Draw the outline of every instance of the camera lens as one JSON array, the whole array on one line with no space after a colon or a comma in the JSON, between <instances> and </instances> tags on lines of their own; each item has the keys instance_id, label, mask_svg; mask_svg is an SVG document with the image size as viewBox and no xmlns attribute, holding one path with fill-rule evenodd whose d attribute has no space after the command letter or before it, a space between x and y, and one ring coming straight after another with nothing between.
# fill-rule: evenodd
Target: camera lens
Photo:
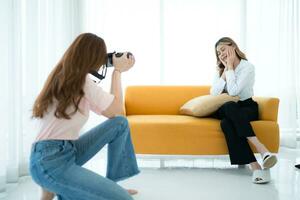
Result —
<instances>
[{"instance_id":1,"label":"camera lens","mask_svg":"<svg viewBox=\"0 0 300 200\"><path fill-rule=\"evenodd\" d=\"M127 56L128 60L130 56L132 56L134 55L130 52L127 53Z\"/></svg>"},{"instance_id":2,"label":"camera lens","mask_svg":"<svg viewBox=\"0 0 300 200\"><path fill-rule=\"evenodd\" d=\"M118 57L120 57L124 54L123 53L119 53L121 52L115 54L117 58Z\"/></svg>"}]
</instances>

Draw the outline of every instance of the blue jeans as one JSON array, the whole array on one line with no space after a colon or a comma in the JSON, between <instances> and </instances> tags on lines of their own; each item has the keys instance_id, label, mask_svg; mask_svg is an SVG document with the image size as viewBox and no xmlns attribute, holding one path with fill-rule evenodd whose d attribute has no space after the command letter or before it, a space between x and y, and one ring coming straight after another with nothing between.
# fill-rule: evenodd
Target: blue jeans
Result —
<instances>
[{"instance_id":1,"label":"blue jeans","mask_svg":"<svg viewBox=\"0 0 300 200\"><path fill-rule=\"evenodd\" d=\"M127 119L121 115L108 120L92 129L83 135L77 140L49 140L39 141L33 144L30 159L30 172L33 179L37 184L51 192L55 193L59 200L133 200L129 193L117 184L115 182L131 177L139 173L133 146L131 140L130 132ZM106 178L100 175L82 167L82 165L92 158L106 144L108 144L108 157Z\"/></svg>"}]
</instances>

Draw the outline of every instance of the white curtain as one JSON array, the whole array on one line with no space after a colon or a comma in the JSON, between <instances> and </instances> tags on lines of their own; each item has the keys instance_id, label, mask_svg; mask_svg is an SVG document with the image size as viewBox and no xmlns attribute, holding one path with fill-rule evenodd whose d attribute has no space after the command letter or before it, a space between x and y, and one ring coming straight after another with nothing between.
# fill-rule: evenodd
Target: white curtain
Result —
<instances>
[{"instance_id":1,"label":"white curtain","mask_svg":"<svg viewBox=\"0 0 300 200\"><path fill-rule=\"evenodd\" d=\"M244 19L242 16L244 1L238 0L226 0L228 1L214 0L209 1L203 0L198 1L192 0L130 0L126 1L120 0L83 0L83 17L84 31L96 33L105 39L109 51L119 51L130 50L136 55L136 64L134 68L124 75L124 81L125 85L139 84L163 84L167 85L174 84L178 85L183 84L210 84L215 68L214 43L221 37L226 35L234 38L244 47L243 30ZM108 78L103 84L109 83Z\"/></svg>"},{"instance_id":2,"label":"white curtain","mask_svg":"<svg viewBox=\"0 0 300 200\"><path fill-rule=\"evenodd\" d=\"M242 49L244 46L244 33L243 28L244 20L242 10L243 12L244 1L238 0L228 0L224 1L216 0L202 0L198 1L194 0L164 0L162 16L163 23L162 30L162 77L162 84L167 85L210 85L216 69L216 60L214 48L216 41L222 37L227 36L235 39Z\"/></svg>"},{"instance_id":3,"label":"white curtain","mask_svg":"<svg viewBox=\"0 0 300 200\"><path fill-rule=\"evenodd\" d=\"M249 0L246 5L247 9L246 35L246 51L250 61L253 61L256 67L256 76L255 95L264 96L272 96L280 98L279 113L279 120L281 141L281 145L296 148L296 142L297 130L299 133L300 107L300 67L299 62L300 56L300 52L299 48L300 44L300 30L299 26L300 22L300 5L298 0Z\"/></svg>"},{"instance_id":4,"label":"white curtain","mask_svg":"<svg viewBox=\"0 0 300 200\"><path fill-rule=\"evenodd\" d=\"M34 124L30 118L32 105L34 100L41 88L49 72L60 58L67 47L74 38L79 34L81 26L80 24L81 15L79 11L80 2L72 0L34 0L30 1L22 0L4 0L0 2L0 18L1 22L0 41L1 46L0 53L0 60L1 72L0 87L1 91L0 118L1 123L0 130L1 143L0 148L0 195L4 195L6 183L13 183L17 182L20 176L28 174L28 164L31 144L36 135Z\"/></svg>"}]
</instances>

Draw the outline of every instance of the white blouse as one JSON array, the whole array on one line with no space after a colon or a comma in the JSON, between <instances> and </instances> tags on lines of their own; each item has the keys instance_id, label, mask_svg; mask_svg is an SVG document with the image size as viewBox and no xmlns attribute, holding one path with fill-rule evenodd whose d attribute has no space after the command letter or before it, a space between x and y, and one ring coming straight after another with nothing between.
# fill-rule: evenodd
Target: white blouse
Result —
<instances>
[{"instance_id":1,"label":"white blouse","mask_svg":"<svg viewBox=\"0 0 300 200\"><path fill-rule=\"evenodd\" d=\"M242 59L238 65L234 70L227 70L225 73L226 81L222 78L219 76L219 72L217 71L213 84L210 90L210 94L213 95L217 95L221 94L224 90L231 96L239 96L241 101L245 100L252 97L254 93L253 88L255 80L255 72L254 65L247 61L243 59Z\"/></svg>"}]
</instances>

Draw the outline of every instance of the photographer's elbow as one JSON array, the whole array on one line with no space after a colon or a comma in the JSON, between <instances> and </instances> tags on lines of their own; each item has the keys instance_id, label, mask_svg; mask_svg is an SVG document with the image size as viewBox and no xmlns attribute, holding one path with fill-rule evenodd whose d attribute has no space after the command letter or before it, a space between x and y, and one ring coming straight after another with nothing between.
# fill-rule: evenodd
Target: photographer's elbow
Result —
<instances>
[{"instance_id":1,"label":"photographer's elbow","mask_svg":"<svg viewBox=\"0 0 300 200\"><path fill-rule=\"evenodd\" d=\"M115 97L115 98L113 102L106 110L102 112L103 115L109 118L112 118L118 115L124 115L125 111L124 113L123 101L121 101L121 99Z\"/></svg>"},{"instance_id":2,"label":"photographer's elbow","mask_svg":"<svg viewBox=\"0 0 300 200\"><path fill-rule=\"evenodd\" d=\"M124 105L123 106L123 101L119 101L115 114L116 115L120 115L125 116Z\"/></svg>"},{"instance_id":3,"label":"photographer's elbow","mask_svg":"<svg viewBox=\"0 0 300 200\"><path fill-rule=\"evenodd\" d=\"M125 114L124 110L123 110L117 115L126 116L126 112Z\"/></svg>"},{"instance_id":4,"label":"photographer's elbow","mask_svg":"<svg viewBox=\"0 0 300 200\"><path fill-rule=\"evenodd\" d=\"M123 105L119 105L117 109L116 110L115 115L120 115L124 116L125 114L123 107Z\"/></svg>"}]
</instances>

